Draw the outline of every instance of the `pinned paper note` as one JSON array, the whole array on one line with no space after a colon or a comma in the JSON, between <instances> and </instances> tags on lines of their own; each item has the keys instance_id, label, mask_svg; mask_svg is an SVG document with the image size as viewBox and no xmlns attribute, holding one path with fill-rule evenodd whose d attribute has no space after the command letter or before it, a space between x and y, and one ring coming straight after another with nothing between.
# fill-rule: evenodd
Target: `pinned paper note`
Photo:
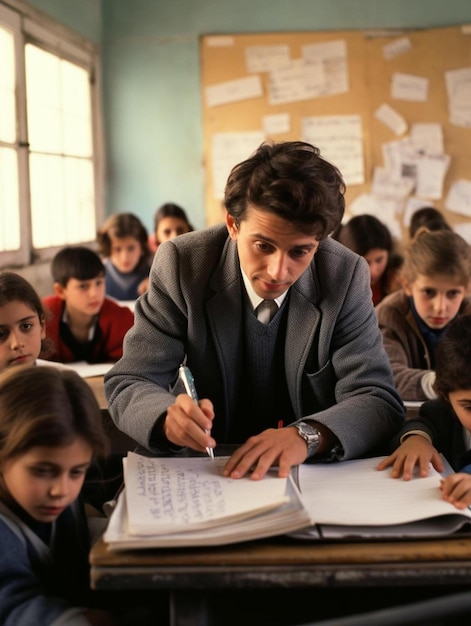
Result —
<instances>
[{"instance_id":1,"label":"pinned paper note","mask_svg":"<svg viewBox=\"0 0 471 626\"><path fill-rule=\"evenodd\" d=\"M263 95L263 89L260 77L257 74L252 76L246 77L213 85L206 88L205 92L206 98L206 103L208 107L213 107L238 101L260 97Z\"/></svg>"},{"instance_id":2,"label":"pinned paper note","mask_svg":"<svg viewBox=\"0 0 471 626\"><path fill-rule=\"evenodd\" d=\"M449 155L425 155L417 159L416 180L416 196L438 200L443 196L443 189L444 179L450 163L450 159Z\"/></svg>"},{"instance_id":3,"label":"pinned paper note","mask_svg":"<svg viewBox=\"0 0 471 626\"><path fill-rule=\"evenodd\" d=\"M428 78L415 76L401 73L395 73L392 78L391 93L392 98L400 100L423 102L427 101L428 95L428 90L429 82Z\"/></svg>"},{"instance_id":4,"label":"pinned paper note","mask_svg":"<svg viewBox=\"0 0 471 626\"><path fill-rule=\"evenodd\" d=\"M263 129L266 136L271 136L277 134L284 133L288 133L290 130L290 115L287 113L281 113L279 114L267 115L262 118Z\"/></svg>"},{"instance_id":5,"label":"pinned paper note","mask_svg":"<svg viewBox=\"0 0 471 626\"><path fill-rule=\"evenodd\" d=\"M319 97L325 94L326 86L326 80L324 68L320 61L308 62L302 59L297 59L287 64L276 69L269 73L268 100L270 105L277 105L306 100Z\"/></svg>"},{"instance_id":6,"label":"pinned paper note","mask_svg":"<svg viewBox=\"0 0 471 626\"><path fill-rule=\"evenodd\" d=\"M414 179L407 177L396 177L392 171L382 167L375 167L373 171L372 192L377 195L405 200L405 199L412 191L414 187Z\"/></svg>"},{"instance_id":7,"label":"pinned paper note","mask_svg":"<svg viewBox=\"0 0 471 626\"><path fill-rule=\"evenodd\" d=\"M247 71L250 72L267 72L289 63L290 59L290 50L288 45L275 45L271 46L263 45L257 46L250 46L246 48L245 52Z\"/></svg>"},{"instance_id":8,"label":"pinned paper note","mask_svg":"<svg viewBox=\"0 0 471 626\"><path fill-rule=\"evenodd\" d=\"M363 145L362 124L360 115L333 115L331 116L314 116L302 118L302 139L319 147L322 155L325 159L339 168L347 185L362 184L364 180L364 162Z\"/></svg>"},{"instance_id":9,"label":"pinned paper note","mask_svg":"<svg viewBox=\"0 0 471 626\"><path fill-rule=\"evenodd\" d=\"M213 192L215 199L223 200L226 182L232 168L237 164L248 158L258 147L265 140L262 131L248 131L246 132L237 132L215 133L212 138L212 162Z\"/></svg>"},{"instance_id":10,"label":"pinned paper note","mask_svg":"<svg viewBox=\"0 0 471 626\"><path fill-rule=\"evenodd\" d=\"M422 154L434 155L443 154L444 148L443 130L441 125L436 123L414 123L411 128L410 136L412 145L416 151Z\"/></svg>"},{"instance_id":11,"label":"pinned paper note","mask_svg":"<svg viewBox=\"0 0 471 626\"><path fill-rule=\"evenodd\" d=\"M461 179L452 184L448 193L445 204L445 208L456 213L467 216L471 216L471 180Z\"/></svg>"},{"instance_id":12,"label":"pinned paper note","mask_svg":"<svg viewBox=\"0 0 471 626\"><path fill-rule=\"evenodd\" d=\"M395 58L408 52L412 47L411 40L407 37L402 37L391 42L383 46L383 55L386 60L391 60Z\"/></svg>"},{"instance_id":13,"label":"pinned paper note","mask_svg":"<svg viewBox=\"0 0 471 626\"><path fill-rule=\"evenodd\" d=\"M447 89L450 120L451 124L466 127L471 127L471 67L467 67L445 72L445 77Z\"/></svg>"},{"instance_id":14,"label":"pinned paper note","mask_svg":"<svg viewBox=\"0 0 471 626\"><path fill-rule=\"evenodd\" d=\"M375 117L382 122L387 126L397 135L401 135L406 132L408 127L406 122L404 118L391 107L386 103L382 103L375 112Z\"/></svg>"},{"instance_id":15,"label":"pinned paper note","mask_svg":"<svg viewBox=\"0 0 471 626\"><path fill-rule=\"evenodd\" d=\"M303 58L310 63L319 62L323 65L325 79L324 91L323 95L336 95L346 93L349 89L348 63L347 54L347 45L345 40L341 39L318 43L308 44L302 47Z\"/></svg>"}]
</instances>

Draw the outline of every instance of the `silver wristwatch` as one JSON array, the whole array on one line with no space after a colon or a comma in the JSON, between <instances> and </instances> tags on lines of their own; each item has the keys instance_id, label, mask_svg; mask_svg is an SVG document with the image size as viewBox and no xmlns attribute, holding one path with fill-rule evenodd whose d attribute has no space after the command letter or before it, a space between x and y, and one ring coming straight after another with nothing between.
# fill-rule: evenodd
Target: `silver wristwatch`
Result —
<instances>
[{"instance_id":1,"label":"silver wristwatch","mask_svg":"<svg viewBox=\"0 0 471 626\"><path fill-rule=\"evenodd\" d=\"M294 424L299 434L304 440L307 444L307 448L308 456L312 456L317 449L320 443L320 439L321 435L320 431L314 426L306 422L299 422Z\"/></svg>"}]
</instances>

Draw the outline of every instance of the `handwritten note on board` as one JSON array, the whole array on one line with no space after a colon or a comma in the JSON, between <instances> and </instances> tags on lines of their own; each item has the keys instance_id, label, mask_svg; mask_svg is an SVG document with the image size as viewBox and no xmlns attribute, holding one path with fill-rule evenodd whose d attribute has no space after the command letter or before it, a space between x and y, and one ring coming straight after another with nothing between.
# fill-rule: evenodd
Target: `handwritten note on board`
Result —
<instances>
[{"instance_id":1,"label":"handwritten note on board","mask_svg":"<svg viewBox=\"0 0 471 626\"><path fill-rule=\"evenodd\" d=\"M263 87L259 76L255 75L220 83L207 87L205 92L207 107L213 107L248 99L260 97L263 95Z\"/></svg>"},{"instance_id":2,"label":"handwritten note on board","mask_svg":"<svg viewBox=\"0 0 471 626\"><path fill-rule=\"evenodd\" d=\"M302 118L302 139L319 147L324 158L339 168L347 185L362 184L365 178L364 173L363 140L361 119L360 115L338 115L334 116L315 116Z\"/></svg>"}]
</instances>

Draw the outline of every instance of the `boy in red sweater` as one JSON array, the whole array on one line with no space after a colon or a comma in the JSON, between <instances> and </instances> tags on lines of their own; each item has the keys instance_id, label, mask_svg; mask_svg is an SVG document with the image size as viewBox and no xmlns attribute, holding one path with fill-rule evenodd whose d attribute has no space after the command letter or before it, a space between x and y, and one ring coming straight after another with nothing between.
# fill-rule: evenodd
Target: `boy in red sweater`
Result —
<instances>
[{"instance_id":1,"label":"boy in red sweater","mask_svg":"<svg viewBox=\"0 0 471 626\"><path fill-rule=\"evenodd\" d=\"M78 361L93 363L116 361L122 356L124 336L134 321L134 314L126 307L122 306L105 296L105 268L98 254L86 247L64 247L52 258L51 271L54 282L54 295L42 298L46 311L46 335L53 343L52 351L40 355L45 359L67 363Z\"/></svg>"}]
</instances>

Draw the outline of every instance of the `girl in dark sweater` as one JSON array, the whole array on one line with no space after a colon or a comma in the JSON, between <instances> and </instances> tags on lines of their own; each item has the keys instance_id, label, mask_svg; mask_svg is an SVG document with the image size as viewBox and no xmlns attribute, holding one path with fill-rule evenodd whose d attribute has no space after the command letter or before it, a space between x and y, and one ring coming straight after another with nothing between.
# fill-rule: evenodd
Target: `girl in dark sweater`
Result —
<instances>
[{"instance_id":1,"label":"girl in dark sweater","mask_svg":"<svg viewBox=\"0 0 471 626\"><path fill-rule=\"evenodd\" d=\"M7 370L0 375L0 554L0 623L4 626L24 624L82 626L98 625L107 626L115 623L108 613L91 607L88 560L90 546L86 518L79 496L87 470L94 456L106 454L107 443L97 402L87 383L75 372L48 367L21 366Z\"/></svg>"}]
</instances>

